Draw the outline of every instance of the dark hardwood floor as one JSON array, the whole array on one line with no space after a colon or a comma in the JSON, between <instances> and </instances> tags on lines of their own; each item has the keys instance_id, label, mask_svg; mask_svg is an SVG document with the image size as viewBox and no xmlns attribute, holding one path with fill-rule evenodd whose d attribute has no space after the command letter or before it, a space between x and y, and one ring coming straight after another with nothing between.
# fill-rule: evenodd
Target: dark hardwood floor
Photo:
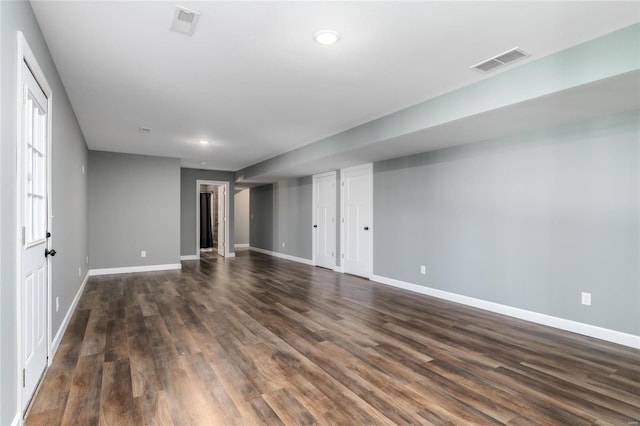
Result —
<instances>
[{"instance_id":1,"label":"dark hardwood floor","mask_svg":"<svg viewBox=\"0 0 640 426\"><path fill-rule=\"evenodd\" d=\"M116 275L91 278L30 411L26 425L135 425L141 424L175 425L331 424L350 425L397 424L483 424L540 425L635 424L640 420L640 351L384 286L366 280L242 250L234 260L210 256L202 260L183 262L183 271Z\"/></svg>"}]
</instances>

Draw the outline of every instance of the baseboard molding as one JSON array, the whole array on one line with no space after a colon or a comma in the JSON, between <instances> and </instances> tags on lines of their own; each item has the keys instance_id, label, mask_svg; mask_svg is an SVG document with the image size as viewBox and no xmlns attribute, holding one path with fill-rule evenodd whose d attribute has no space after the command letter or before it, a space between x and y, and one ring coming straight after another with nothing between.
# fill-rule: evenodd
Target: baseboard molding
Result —
<instances>
[{"instance_id":1,"label":"baseboard molding","mask_svg":"<svg viewBox=\"0 0 640 426\"><path fill-rule=\"evenodd\" d=\"M145 272L157 271L170 270L177 270L181 269L181 264L179 263L177 264L149 265L145 266L123 267L116 268L96 269L91 269L88 275L93 276L128 273Z\"/></svg>"},{"instance_id":2,"label":"baseboard molding","mask_svg":"<svg viewBox=\"0 0 640 426\"><path fill-rule=\"evenodd\" d=\"M180 256L180 260L197 260L199 259L197 255L183 255L185 256Z\"/></svg>"},{"instance_id":3,"label":"baseboard molding","mask_svg":"<svg viewBox=\"0 0 640 426\"><path fill-rule=\"evenodd\" d=\"M14 418L10 424L12 426L19 426L21 423L20 413L18 412L17 412Z\"/></svg>"},{"instance_id":4,"label":"baseboard molding","mask_svg":"<svg viewBox=\"0 0 640 426\"><path fill-rule=\"evenodd\" d=\"M302 263L308 265L313 265L312 260L276 252L254 247L249 247L250 250L256 252L281 258L288 260L297 262Z\"/></svg>"},{"instance_id":5,"label":"baseboard molding","mask_svg":"<svg viewBox=\"0 0 640 426\"><path fill-rule=\"evenodd\" d=\"M90 271L88 271L69 308L64 318L58 331L52 340L50 346L49 350L49 354L48 365L50 365L55 355L73 314L81 297L90 275Z\"/></svg>"},{"instance_id":6,"label":"baseboard molding","mask_svg":"<svg viewBox=\"0 0 640 426\"><path fill-rule=\"evenodd\" d=\"M213 248L200 248L200 252L213 252Z\"/></svg>"},{"instance_id":7,"label":"baseboard molding","mask_svg":"<svg viewBox=\"0 0 640 426\"><path fill-rule=\"evenodd\" d=\"M231 252L233 253L229 253L224 257L231 258L235 258L236 256L235 252Z\"/></svg>"},{"instance_id":8,"label":"baseboard molding","mask_svg":"<svg viewBox=\"0 0 640 426\"><path fill-rule=\"evenodd\" d=\"M536 323L591 337L634 348L640 349L640 336L630 334L569 320L496 303L461 295L402 281L377 275L373 275L370 280L383 284L466 305Z\"/></svg>"},{"instance_id":9,"label":"baseboard molding","mask_svg":"<svg viewBox=\"0 0 640 426\"><path fill-rule=\"evenodd\" d=\"M239 248L249 248L249 244L235 244L234 246L236 249Z\"/></svg>"},{"instance_id":10,"label":"baseboard molding","mask_svg":"<svg viewBox=\"0 0 640 426\"><path fill-rule=\"evenodd\" d=\"M333 269L335 272L344 273L344 267L342 266L335 266Z\"/></svg>"}]
</instances>

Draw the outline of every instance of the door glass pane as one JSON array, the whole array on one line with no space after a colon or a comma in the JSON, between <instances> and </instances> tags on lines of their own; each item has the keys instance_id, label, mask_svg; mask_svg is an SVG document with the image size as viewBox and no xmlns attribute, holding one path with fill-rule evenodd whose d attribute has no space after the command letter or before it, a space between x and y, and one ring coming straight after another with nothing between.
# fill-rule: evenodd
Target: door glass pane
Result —
<instances>
[{"instance_id":1,"label":"door glass pane","mask_svg":"<svg viewBox=\"0 0 640 426\"><path fill-rule=\"evenodd\" d=\"M46 141L46 114L30 96L25 106L25 121L25 147L24 156L25 160L24 213L25 237L25 243L28 244L45 239L47 217L46 212L46 188L45 184L46 174L46 157L45 153Z\"/></svg>"}]
</instances>

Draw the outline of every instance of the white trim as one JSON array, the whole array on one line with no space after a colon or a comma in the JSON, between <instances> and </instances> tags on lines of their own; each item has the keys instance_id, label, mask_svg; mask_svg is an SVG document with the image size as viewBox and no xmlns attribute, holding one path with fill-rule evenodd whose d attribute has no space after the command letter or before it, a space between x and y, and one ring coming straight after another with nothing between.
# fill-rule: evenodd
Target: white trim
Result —
<instances>
[{"instance_id":1,"label":"white trim","mask_svg":"<svg viewBox=\"0 0 640 426\"><path fill-rule=\"evenodd\" d=\"M249 248L249 244L234 244L234 248Z\"/></svg>"},{"instance_id":2,"label":"white trim","mask_svg":"<svg viewBox=\"0 0 640 426\"><path fill-rule=\"evenodd\" d=\"M337 178L337 173L336 170L319 174L312 175L312 225L317 224L316 209L317 192L318 180L329 177L333 178L334 189L333 200L335 204L337 191L336 185L338 185ZM317 234L317 227L312 226L311 230L312 236L312 265L317 266L316 254ZM337 252L337 244L336 225L334 221L334 243L333 250L334 256L333 260L335 268L337 256L340 256ZM336 213L334 212L334 218Z\"/></svg>"},{"instance_id":3,"label":"white trim","mask_svg":"<svg viewBox=\"0 0 640 426\"><path fill-rule=\"evenodd\" d=\"M344 269L343 266L339 265L338 265L333 268L334 271L340 273L344 273Z\"/></svg>"},{"instance_id":4,"label":"white trim","mask_svg":"<svg viewBox=\"0 0 640 426\"><path fill-rule=\"evenodd\" d=\"M228 181L202 180L196 179L196 224L195 235L196 255L199 260L200 256L199 238L200 232L200 185L220 185L225 186L225 229L224 242L225 250L224 257L229 257L230 254L229 249L229 214L230 184Z\"/></svg>"},{"instance_id":5,"label":"white trim","mask_svg":"<svg viewBox=\"0 0 640 426\"><path fill-rule=\"evenodd\" d=\"M344 266L345 260L344 256L345 242L344 218L345 214L344 210L345 200L344 181L345 183L345 172L348 173L362 169L368 170L370 175L370 195L369 204L371 219L370 217L371 223L369 226L371 231L370 236L369 269L366 278L372 279L373 273L373 255L374 233L375 229L373 225L373 162L361 165L340 169L340 250L340 254L341 272L345 273Z\"/></svg>"},{"instance_id":6,"label":"white trim","mask_svg":"<svg viewBox=\"0 0 640 426\"><path fill-rule=\"evenodd\" d=\"M52 340L50 345L48 365L50 366L59 346L62 338L68 326L70 320L74 312L81 297L90 275L89 271L88 271L69 308L55 337Z\"/></svg>"},{"instance_id":7,"label":"white trim","mask_svg":"<svg viewBox=\"0 0 640 426\"><path fill-rule=\"evenodd\" d=\"M226 257L229 258L235 258L236 256L235 252L231 252L229 253L228 253Z\"/></svg>"},{"instance_id":8,"label":"white trim","mask_svg":"<svg viewBox=\"0 0 640 426\"><path fill-rule=\"evenodd\" d=\"M19 412L17 412L14 418L11 423L11 426L18 426L22 424L22 422L21 417Z\"/></svg>"},{"instance_id":9,"label":"white trim","mask_svg":"<svg viewBox=\"0 0 640 426\"><path fill-rule=\"evenodd\" d=\"M313 266L312 260L298 257L281 253L254 247L249 247L250 250L253 251L264 254L285 259L288 260L297 262Z\"/></svg>"},{"instance_id":10,"label":"white trim","mask_svg":"<svg viewBox=\"0 0 640 426\"><path fill-rule=\"evenodd\" d=\"M442 299L513 317L539 324L587 336L615 343L634 348L640 349L640 336L630 334L574 321L500 304L440 290L377 275L373 275L370 280L383 284Z\"/></svg>"},{"instance_id":11,"label":"white trim","mask_svg":"<svg viewBox=\"0 0 640 426\"><path fill-rule=\"evenodd\" d=\"M182 255L184 256L180 256L180 260L198 260L198 256L196 255Z\"/></svg>"},{"instance_id":12,"label":"white trim","mask_svg":"<svg viewBox=\"0 0 640 426\"><path fill-rule=\"evenodd\" d=\"M213 248L212 247L210 248L200 248L200 250L198 250L202 253L203 252L213 252Z\"/></svg>"},{"instance_id":13,"label":"white trim","mask_svg":"<svg viewBox=\"0 0 640 426\"><path fill-rule=\"evenodd\" d=\"M89 270L89 275L92 276L108 275L113 274L134 273L139 272L161 271L168 270L180 270L182 267L180 263L176 264L148 265L143 266L123 267L111 268L97 269L93 269Z\"/></svg>"},{"instance_id":14,"label":"white trim","mask_svg":"<svg viewBox=\"0 0 640 426\"><path fill-rule=\"evenodd\" d=\"M23 287L22 250L22 237L21 232L23 224L22 203L22 174L23 170L22 147L22 124L23 106L22 102L23 90L22 67L25 62L36 80L47 100L47 231L52 231L52 166L53 100L53 93L44 73L39 65L35 56L22 32L17 30L17 57L16 66L17 70L16 117L16 175L17 179L16 186L16 269L17 273L16 292L16 325L18 340L16 347L18 374L20 378L24 367L22 357L22 295ZM47 260L47 300L46 304L47 310L46 316L47 320L47 350L49 354L52 331L52 277L51 262ZM21 425L23 409L21 380L17 380L16 387L18 419ZM51 247L53 239L49 239L46 247Z\"/></svg>"}]
</instances>

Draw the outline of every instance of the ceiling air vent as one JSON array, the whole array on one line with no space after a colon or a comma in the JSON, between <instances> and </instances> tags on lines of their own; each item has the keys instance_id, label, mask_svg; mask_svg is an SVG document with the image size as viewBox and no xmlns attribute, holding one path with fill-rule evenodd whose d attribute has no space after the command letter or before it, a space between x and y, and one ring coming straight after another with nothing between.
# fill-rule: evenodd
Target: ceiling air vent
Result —
<instances>
[{"instance_id":1,"label":"ceiling air vent","mask_svg":"<svg viewBox=\"0 0 640 426\"><path fill-rule=\"evenodd\" d=\"M194 11L178 6L177 5L174 15L171 27L171 30L180 33L188 35L192 35L194 32L200 16L199 12Z\"/></svg>"},{"instance_id":2,"label":"ceiling air vent","mask_svg":"<svg viewBox=\"0 0 640 426\"><path fill-rule=\"evenodd\" d=\"M517 47L510 50L488 59L477 64L471 67L471 69L474 69L484 73L492 71L498 68L517 61L530 55L521 49Z\"/></svg>"}]
</instances>

